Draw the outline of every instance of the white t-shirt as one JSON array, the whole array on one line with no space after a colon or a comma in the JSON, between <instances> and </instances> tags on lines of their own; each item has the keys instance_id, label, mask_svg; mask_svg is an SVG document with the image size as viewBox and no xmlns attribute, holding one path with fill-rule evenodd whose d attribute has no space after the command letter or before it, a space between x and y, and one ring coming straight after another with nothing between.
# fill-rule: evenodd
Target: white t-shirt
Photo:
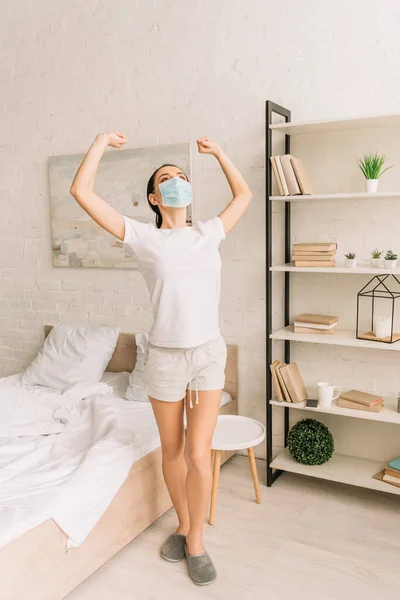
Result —
<instances>
[{"instance_id":1,"label":"white t-shirt","mask_svg":"<svg viewBox=\"0 0 400 600\"><path fill-rule=\"evenodd\" d=\"M219 253L219 244L225 237L223 224L219 216L204 222L199 221L190 226L171 229L157 229L153 224L140 222L124 216L125 226L124 242L132 248L149 291L154 318L153 326L149 335L149 342L158 346L174 348L187 348L203 344L218 338L220 334L219 323L219 311L221 260Z\"/></svg>"}]
</instances>

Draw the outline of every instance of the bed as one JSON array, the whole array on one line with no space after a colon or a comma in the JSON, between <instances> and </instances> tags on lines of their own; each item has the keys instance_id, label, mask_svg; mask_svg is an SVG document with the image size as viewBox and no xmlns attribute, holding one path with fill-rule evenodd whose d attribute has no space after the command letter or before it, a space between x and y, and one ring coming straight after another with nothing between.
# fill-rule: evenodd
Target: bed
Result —
<instances>
[{"instance_id":1,"label":"bed","mask_svg":"<svg viewBox=\"0 0 400 600\"><path fill-rule=\"evenodd\" d=\"M124 482L113 498L107 509L81 545L67 551L67 536L53 519L48 519L0 549L0 596L2 600L13 600L25 598L32 600L60 600L106 562L171 507L171 502L163 480L161 464L161 451L159 445L133 463ZM114 374L131 372L136 362L136 349L134 334L121 333L105 374L110 382ZM220 409L220 414L237 414L237 346L228 345L225 389L232 399ZM225 452L222 457L222 463L232 456L235 452ZM45 326L45 336L52 327Z\"/></svg>"}]
</instances>

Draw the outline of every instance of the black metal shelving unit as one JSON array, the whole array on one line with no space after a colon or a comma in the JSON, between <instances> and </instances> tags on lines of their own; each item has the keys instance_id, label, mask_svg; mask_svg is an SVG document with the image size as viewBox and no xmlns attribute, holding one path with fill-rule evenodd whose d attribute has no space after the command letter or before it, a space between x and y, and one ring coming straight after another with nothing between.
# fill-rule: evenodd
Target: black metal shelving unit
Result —
<instances>
[{"instance_id":1,"label":"black metal shelving unit","mask_svg":"<svg viewBox=\"0 0 400 600\"><path fill-rule=\"evenodd\" d=\"M273 310L273 283L274 275L271 270L272 266L274 240L273 235L274 230L273 223L272 177L271 154L277 154L273 149L273 136L278 133L274 128L270 129L276 114L285 123L291 123L291 113L289 109L267 100L265 118L265 134L266 138L265 151L266 191L266 334L266 415L267 450L266 479L269 488L283 472L280 468L273 469L270 465L274 462L273 445L273 407L270 403L272 399L272 379L270 373L270 366L273 361L273 342L270 336L273 332L272 326ZM360 123L352 124L358 119L344 119L309 123L305 129L299 127L294 130L298 132L308 133L318 130L319 125L330 124L339 121L337 129L350 129L364 127L372 127L387 126L391 122L398 125L400 121L400 115L378 115L367 117L359 117ZM381 273L366 269L364 274L375 273L375 277L366 285L362 288L357 297L357 319L354 340L361 339L358 328L359 306L360 296L372 297L373 303L375 290L382 285L386 293L394 302L396 293L392 291L385 283L392 274L396 282L400 284L400 280L392 273ZM285 264L291 263L291 204L290 199L279 199L284 201L284 246ZM284 327L288 326L290 322L290 294L291 274L290 270L284 270ZM387 491L387 486L379 487L371 484L378 463L371 461L371 474L365 467L365 477L366 485L357 482L356 486ZM328 198L341 198L354 199L360 196L365 198L368 194L350 193L348 194L326 194L309 199L315 199L321 197ZM279 410L284 410L284 435L283 446L287 448L287 439L289 431L289 407L285 405ZM284 339L284 360L288 365L291 361L291 341ZM290 154L291 139L284 127L284 154ZM383 197L400 197L397 192L377 194ZM370 291L368 287L374 280L381 282ZM327 479L343 482L347 481L338 477L331 479L328 475ZM397 422L388 417L381 422L390 423ZM275 464L284 465L288 462L278 460ZM392 337L394 315L392 305ZM358 348L358 344L342 344ZM338 269L338 273L344 273L343 269ZM329 126L321 129L330 130ZM281 130L278 135L283 135ZM374 313L372 308L372 319ZM304 339L298 341L309 341Z\"/></svg>"},{"instance_id":2,"label":"black metal shelving unit","mask_svg":"<svg viewBox=\"0 0 400 600\"><path fill-rule=\"evenodd\" d=\"M291 121L291 111L270 101L266 101L266 154L265 158L266 178L266 262L267 269L266 280L266 332L267 336L266 349L266 417L267 441L267 484L269 488L281 474L281 470L273 470L270 466L273 459L272 420L272 406L269 402L272 398L272 381L270 375L269 367L272 362L272 341L270 337L272 330L272 273L270 269L272 265L273 226L271 197L272 193L272 171L270 159L272 150L272 140L273 132L270 128L272 121L272 116L276 114L284 118L286 123ZM289 263L291 256L291 202L285 202L285 263ZM290 272L284 272L284 322L285 326L289 324L290 312ZM289 430L289 407L284 407L284 445L287 446L287 437ZM284 340L284 359L286 363L290 364L290 341ZM290 154L290 136L285 134L285 154Z\"/></svg>"}]
</instances>

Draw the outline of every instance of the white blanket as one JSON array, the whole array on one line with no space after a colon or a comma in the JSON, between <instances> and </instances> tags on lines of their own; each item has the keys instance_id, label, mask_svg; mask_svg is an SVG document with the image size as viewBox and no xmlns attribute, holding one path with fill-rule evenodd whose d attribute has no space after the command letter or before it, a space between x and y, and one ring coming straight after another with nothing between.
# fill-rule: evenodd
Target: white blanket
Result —
<instances>
[{"instance_id":1,"label":"white blanket","mask_svg":"<svg viewBox=\"0 0 400 600\"><path fill-rule=\"evenodd\" d=\"M36 435L47 435L53 433L59 433L65 430L67 426L72 424L73 420L77 421L78 415L76 407L80 400L95 393L103 394L112 392L112 388L104 383L75 385L63 391L54 390L38 386L19 386L19 377L12 376L0 379L0 438L9 438Z\"/></svg>"},{"instance_id":2,"label":"white blanket","mask_svg":"<svg viewBox=\"0 0 400 600\"><path fill-rule=\"evenodd\" d=\"M80 545L105 511L125 479L137 454L138 441L134 430L121 427L117 398L108 392L111 388L103 383L82 387L75 386L62 394L33 386L23 386L18 375L0 379L0 415L2 434L0 438L0 547L6 544L49 518L53 518L68 537L68 548ZM153 422L151 423L151 443L146 452L158 445ZM146 419L151 422L150 407L146 407ZM12 411L12 401L16 402L16 411Z\"/></svg>"}]
</instances>

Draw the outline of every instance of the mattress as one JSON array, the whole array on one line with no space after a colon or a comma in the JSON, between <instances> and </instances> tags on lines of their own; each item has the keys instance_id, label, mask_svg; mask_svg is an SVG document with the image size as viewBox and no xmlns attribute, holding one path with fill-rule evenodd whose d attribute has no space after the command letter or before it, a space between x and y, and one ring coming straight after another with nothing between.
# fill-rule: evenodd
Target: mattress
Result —
<instances>
[{"instance_id":1,"label":"mattress","mask_svg":"<svg viewBox=\"0 0 400 600\"><path fill-rule=\"evenodd\" d=\"M10 416L4 431L13 432L9 435L0 432L0 548L51 517L68 536L68 548L77 547L82 543L105 511L128 475L133 463L160 446L158 431L150 402L135 402L123 400L128 383L129 372L111 373L105 372L101 383L79 388L74 387L61 397L51 390L37 386L24 386L19 375L0 379L0 406L18 407ZM221 404L225 404L232 399L224 392ZM39 423L37 417L39 408L41 418Z\"/></svg>"}]
</instances>

